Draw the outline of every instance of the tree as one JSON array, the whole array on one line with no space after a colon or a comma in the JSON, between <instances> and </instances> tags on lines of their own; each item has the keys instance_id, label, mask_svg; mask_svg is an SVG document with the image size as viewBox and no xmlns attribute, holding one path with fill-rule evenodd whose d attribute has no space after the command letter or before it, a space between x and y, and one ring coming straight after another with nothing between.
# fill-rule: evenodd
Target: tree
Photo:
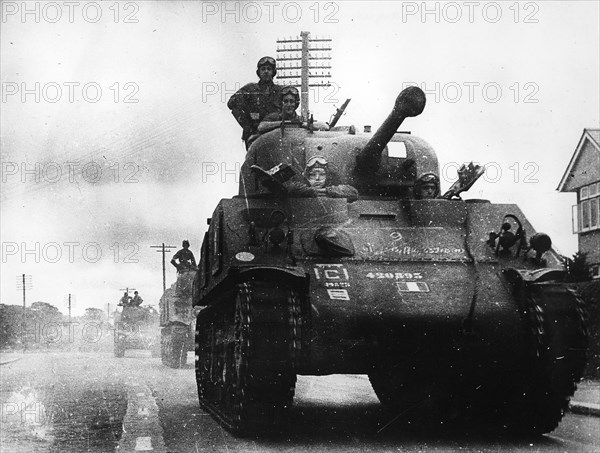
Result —
<instances>
[{"instance_id":1,"label":"tree","mask_svg":"<svg viewBox=\"0 0 600 453\"><path fill-rule=\"evenodd\" d=\"M84 319L87 320L99 321L101 322L105 320L106 318L105 312L103 310L96 308L86 308L85 310Z\"/></svg>"},{"instance_id":2,"label":"tree","mask_svg":"<svg viewBox=\"0 0 600 453\"><path fill-rule=\"evenodd\" d=\"M587 262L587 253L582 252L578 252L574 254L572 258L566 258L566 268L570 281L577 282L586 281L591 279L590 268Z\"/></svg>"}]
</instances>

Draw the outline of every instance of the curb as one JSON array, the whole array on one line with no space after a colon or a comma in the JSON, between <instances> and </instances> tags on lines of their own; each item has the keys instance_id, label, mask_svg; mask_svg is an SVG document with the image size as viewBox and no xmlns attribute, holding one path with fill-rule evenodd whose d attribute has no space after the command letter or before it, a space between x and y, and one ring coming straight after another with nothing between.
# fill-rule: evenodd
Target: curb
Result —
<instances>
[{"instance_id":1,"label":"curb","mask_svg":"<svg viewBox=\"0 0 600 453\"><path fill-rule=\"evenodd\" d=\"M569 411L576 414L592 416L600 417L600 404L589 403L577 402L574 401L569 404Z\"/></svg>"},{"instance_id":2,"label":"curb","mask_svg":"<svg viewBox=\"0 0 600 453\"><path fill-rule=\"evenodd\" d=\"M22 359L22 357L19 357L15 358L1 362L0 361L0 366L3 365L9 364L17 361Z\"/></svg>"}]
</instances>

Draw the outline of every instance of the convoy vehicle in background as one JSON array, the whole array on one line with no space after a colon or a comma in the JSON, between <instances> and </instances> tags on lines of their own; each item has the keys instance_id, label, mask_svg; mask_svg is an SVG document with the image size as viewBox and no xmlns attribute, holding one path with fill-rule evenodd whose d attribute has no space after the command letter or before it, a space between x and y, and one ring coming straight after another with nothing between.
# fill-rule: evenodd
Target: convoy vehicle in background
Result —
<instances>
[{"instance_id":1,"label":"convoy vehicle in background","mask_svg":"<svg viewBox=\"0 0 600 453\"><path fill-rule=\"evenodd\" d=\"M194 277L197 269L183 269L177 272L177 280L165 292L161 298L159 304L161 335L161 358L164 365L173 368L180 368L186 365L188 351L194 351L194 338L195 320L197 311L192 306L192 286Z\"/></svg>"}]
</instances>

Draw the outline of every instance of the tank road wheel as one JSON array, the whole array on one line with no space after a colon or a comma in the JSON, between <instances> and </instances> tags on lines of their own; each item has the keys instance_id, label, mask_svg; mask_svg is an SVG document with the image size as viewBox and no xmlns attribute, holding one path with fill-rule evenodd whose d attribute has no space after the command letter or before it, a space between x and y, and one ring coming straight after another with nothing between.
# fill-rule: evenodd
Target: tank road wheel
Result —
<instances>
[{"instance_id":1,"label":"tank road wheel","mask_svg":"<svg viewBox=\"0 0 600 453\"><path fill-rule=\"evenodd\" d=\"M263 283L240 284L231 300L205 310L199 315L197 325L197 348L196 369L200 402L228 428L237 434L278 430L284 423L293 399L296 376L294 369L294 349L299 346L299 303L295 292L289 287Z\"/></svg>"},{"instance_id":2,"label":"tank road wheel","mask_svg":"<svg viewBox=\"0 0 600 453\"><path fill-rule=\"evenodd\" d=\"M181 325L171 325L162 329L161 334L161 358L163 364L171 368L180 368L185 366L187 362L187 345L188 327Z\"/></svg>"},{"instance_id":3,"label":"tank road wheel","mask_svg":"<svg viewBox=\"0 0 600 453\"><path fill-rule=\"evenodd\" d=\"M528 284L522 295L524 300L523 326L531 348L525 368L521 385L508 400L503 415L503 424L513 431L523 434L531 434L538 435L549 432L556 428L568 406L569 399L576 389L576 384L581 378L585 364L587 345L587 332L585 321L584 303L576 293L561 284L551 283Z\"/></svg>"}]
</instances>

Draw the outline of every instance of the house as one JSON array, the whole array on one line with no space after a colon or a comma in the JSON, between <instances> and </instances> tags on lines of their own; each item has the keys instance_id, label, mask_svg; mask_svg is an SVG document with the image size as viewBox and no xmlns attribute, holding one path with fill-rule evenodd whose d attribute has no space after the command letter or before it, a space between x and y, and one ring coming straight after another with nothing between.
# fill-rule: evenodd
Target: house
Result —
<instances>
[{"instance_id":1,"label":"house","mask_svg":"<svg viewBox=\"0 0 600 453\"><path fill-rule=\"evenodd\" d=\"M577 205L573 207L573 232L578 234L578 247L580 252L587 253L587 262L590 264L593 278L600 278L600 134L600 129L585 128L583 133L557 189L561 192L577 192Z\"/></svg>"}]
</instances>

